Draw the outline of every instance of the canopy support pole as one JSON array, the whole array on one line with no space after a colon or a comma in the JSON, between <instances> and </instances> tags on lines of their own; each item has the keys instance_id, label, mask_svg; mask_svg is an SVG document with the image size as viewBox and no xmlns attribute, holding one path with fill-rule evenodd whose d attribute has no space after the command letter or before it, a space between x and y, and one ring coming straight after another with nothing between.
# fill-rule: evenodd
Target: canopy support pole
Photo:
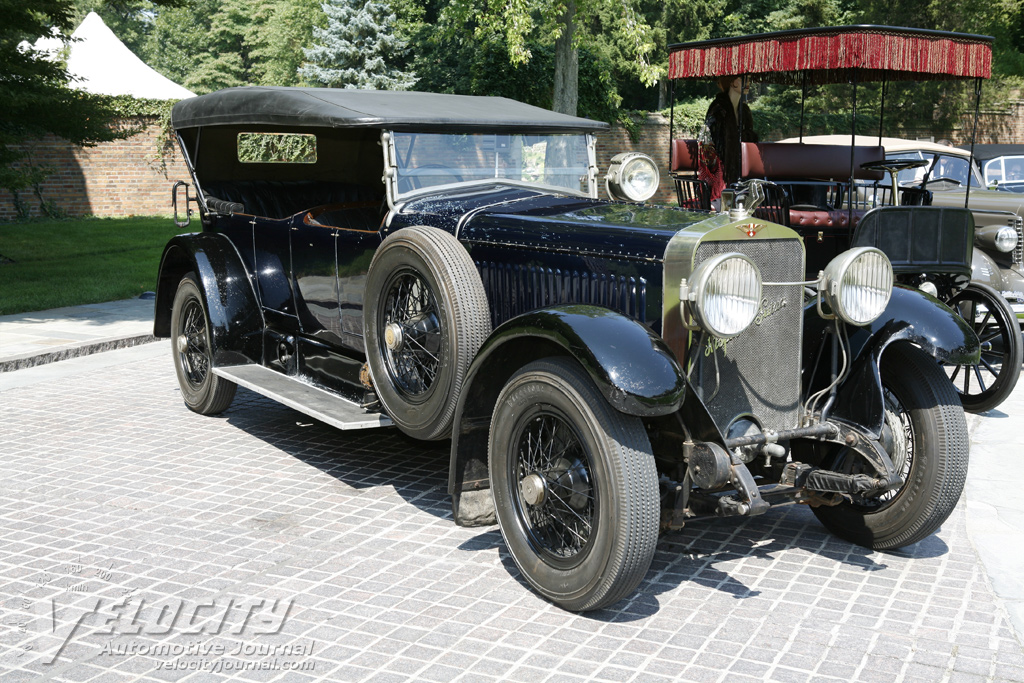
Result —
<instances>
[{"instance_id":1,"label":"canopy support pole","mask_svg":"<svg viewBox=\"0 0 1024 683\"><path fill-rule=\"evenodd\" d=\"M807 94L807 72L806 70L802 72L802 87L801 110L799 140L802 144L803 141L805 120L805 106Z\"/></svg>"},{"instance_id":2,"label":"canopy support pole","mask_svg":"<svg viewBox=\"0 0 1024 683\"><path fill-rule=\"evenodd\" d=\"M852 115L851 134L850 157L849 198L849 227L852 234L854 228L853 221L853 209L855 194L854 179L855 171L854 167L855 159L857 104L858 69L854 68L852 71L853 95L852 100Z\"/></svg>"},{"instance_id":3,"label":"canopy support pole","mask_svg":"<svg viewBox=\"0 0 1024 683\"><path fill-rule=\"evenodd\" d=\"M747 80L747 74L741 75L741 92L740 103L737 109L737 114L736 118L738 138L740 144L737 148L737 156L736 160L740 175L742 178L742 165L743 131L743 113L747 100L746 92Z\"/></svg>"},{"instance_id":4,"label":"canopy support pole","mask_svg":"<svg viewBox=\"0 0 1024 683\"><path fill-rule=\"evenodd\" d=\"M669 171L670 176L674 167L673 161L674 143L674 80L670 80L669 85L670 124L669 137L669 152L668 157Z\"/></svg>"},{"instance_id":5,"label":"canopy support pole","mask_svg":"<svg viewBox=\"0 0 1024 683\"><path fill-rule=\"evenodd\" d=\"M970 196L971 182L973 174L974 151L975 147L980 107L980 101L982 86L982 78L979 77L975 79L975 104L969 163L967 175L967 183L965 195L965 208L968 208Z\"/></svg>"},{"instance_id":6,"label":"canopy support pole","mask_svg":"<svg viewBox=\"0 0 1024 683\"><path fill-rule=\"evenodd\" d=\"M882 146L883 129L885 106L885 98L887 86L887 71L883 75L881 90L881 98L879 116L879 122L878 145Z\"/></svg>"}]
</instances>

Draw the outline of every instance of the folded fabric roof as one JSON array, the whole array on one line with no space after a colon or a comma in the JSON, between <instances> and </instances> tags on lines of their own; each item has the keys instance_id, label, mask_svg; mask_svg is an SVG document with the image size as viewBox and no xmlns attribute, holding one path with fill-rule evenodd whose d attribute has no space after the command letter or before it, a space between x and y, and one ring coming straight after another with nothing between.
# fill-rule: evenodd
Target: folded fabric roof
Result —
<instances>
[{"instance_id":1,"label":"folded fabric roof","mask_svg":"<svg viewBox=\"0 0 1024 683\"><path fill-rule=\"evenodd\" d=\"M226 89L180 102L172 110L172 124L175 129L223 125L255 125L296 127L381 128L427 132L483 131L495 132L594 132L609 128L606 123L561 114L506 98L469 96L407 91L383 91L348 89L252 86Z\"/></svg>"}]
</instances>

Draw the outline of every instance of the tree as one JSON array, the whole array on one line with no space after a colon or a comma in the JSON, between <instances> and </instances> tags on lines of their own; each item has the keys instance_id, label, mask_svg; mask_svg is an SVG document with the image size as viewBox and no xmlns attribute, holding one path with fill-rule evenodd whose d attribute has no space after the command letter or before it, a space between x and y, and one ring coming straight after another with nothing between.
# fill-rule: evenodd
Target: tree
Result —
<instances>
[{"instance_id":1,"label":"tree","mask_svg":"<svg viewBox=\"0 0 1024 683\"><path fill-rule=\"evenodd\" d=\"M211 92L222 88L240 86L251 82L252 60L246 38L252 27L252 4L246 0L221 0L211 17L208 31L209 49L200 55L194 72L185 79L186 86L200 92Z\"/></svg>"},{"instance_id":2,"label":"tree","mask_svg":"<svg viewBox=\"0 0 1024 683\"><path fill-rule=\"evenodd\" d=\"M0 186L9 190L17 197L18 191L35 185L36 189L48 171L32 165L25 143L49 134L57 135L79 145L89 145L125 136L110 126L115 114L106 98L70 88L68 72L63 63L33 49L30 45L41 36L51 35L54 30L67 37L74 31L72 0L36 0L30 5L20 0L0 0L0 15L5 18L0 24L0 102L5 103L0 109Z\"/></svg>"},{"instance_id":3,"label":"tree","mask_svg":"<svg viewBox=\"0 0 1024 683\"><path fill-rule=\"evenodd\" d=\"M219 5L219 0L196 0L187 7L160 8L153 20L153 26L144 51L147 56L145 60L150 66L166 77L200 94L205 92L196 81L200 61L213 50L212 38L209 31L212 19Z\"/></svg>"},{"instance_id":4,"label":"tree","mask_svg":"<svg viewBox=\"0 0 1024 683\"><path fill-rule=\"evenodd\" d=\"M327 22L319 0L278 0L267 4L258 4L254 15L255 21L246 36L246 42L249 46L252 63L251 73L254 81L262 85L291 86L300 84L298 72L304 61L303 47L309 43L315 26L322 28Z\"/></svg>"},{"instance_id":5,"label":"tree","mask_svg":"<svg viewBox=\"0 0 1024 683\"><path fill-rule=\"evenodd\" d=\"M385 3L374 0L329 0L322 5L327 18L327 28L314 27L313 36L317 44L304 50L308 63L299 70L300 76L310 82L331 87L398 90L408 90L416 81L414 74L402 70L395 65L406 48L406 42L398 37L393 30L396 19Z\"/></svg>"},{"instance_id":6,"label":"tree","mask_svg":"<svg viewBox=\"0 0 1024 683\"><path fill-rule=\"evenodd\" d=\"M503 35L509 50L511 64L516 65L527 63L532 55L529 45L531 39L543 35L554 38L555 50L553 109L558 112L575 115L577 110L579 61L578 48L587 36L585 29L589 22L598 21L601 10L614 6L608 15L613 20L606 26L626 48L635 66L635 72L646 86L655 84L660 74L657 66L651 64L650 58L658 46L654 43L652 29L638 9L639 0L492 0L453 0L445 13L447 30L457 32L474 25L477 40L493 33Z\"/></svg>"},{"instance_id":7,"label":"tree","mask_svg":"<svg viewBox=\"0 0 1024 683\"><path fill-rule=\"evenodd\" d=\"M502 36L496 35L485 41L470 41L447 37L435 33L430 40L418 40L414 65L419 79L415 89L433 92L506 97L551 110L554 87L554 46L549 44L533 43L528 45L532 54L530 61L517 67L509 67L509 53ZM580 47L578 115L611 122L616 120L620 103L612 79L612 66L605 58ZM422 30L431 34L433 26L427 22Z\"/></svg>"}]
</instances>

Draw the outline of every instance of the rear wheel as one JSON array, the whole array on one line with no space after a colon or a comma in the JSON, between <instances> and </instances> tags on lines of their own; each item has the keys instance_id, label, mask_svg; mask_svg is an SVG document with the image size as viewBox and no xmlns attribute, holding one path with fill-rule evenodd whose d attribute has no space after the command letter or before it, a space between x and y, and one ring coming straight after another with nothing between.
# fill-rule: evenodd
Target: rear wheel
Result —
<instances>
[{"instance_id":1,"label":"rear wheel","mask_svg":"<svg viewBox=\"0 0 1024 683\"><path fill-rule=\"evenodd\" d=\"M968 434L965 418L956 393L934 359L922 350L907 344L898 344L885 352L881 366L885 411L882 442L905 484L876 498L857 498L834 507L813 507L815 515L833 533L852 542L877 550L891 550L917 542L932 534L948 518L962 493L968 465ZM862 459L847 449L840 449L825 468L851 474L871 472Z\"/></svg>"},{"instance_id":2,"label":"rear wheel","mask_svg":"<svg viewBox=\"0 0 1024 683\"><path fill-rule=\"evenodd\" d=\"M975 413L987 411L1001 404L1013 391L1020 375L1022 359L1022 339L1018 322L1007 301L989 286L973 282L952 298L949 304L975 331L981 344L981 358L979 363L974 365L947 365L946 371L960 396L964 409Z\"/></svg>"},{"instance_id":3,"label":"rear wheel","mask_svg":"<svg viewBox=\"0 0 1024 683\"><path fill-rule=\"evenodd\" d=\"M586 374L569 359L550 359L529 364L512 377L500 393L492 418L489 445L489 468L497 518L509 551L524 577L541 595L568 610L583 611L609 606L632 593L645 575L655 551L660 513L658 479L651 448L640 419L613 410Z\"/></svg>"},{"instance_id":4,"label":"rear wheel","mask_svg":"<svg viewBox=\"0 0 1024 683\"><path fill-rule=\"evenodd\" d=\"M214 374L212 363L213 354L207 315L203 298L194 276L188 275L180 281L172 307L171 323L174 365L182 396L187 406L195 412L206 415L213 415L224 411L232 403L237 388L236 384Z\"/></svg>"}]
</instances>

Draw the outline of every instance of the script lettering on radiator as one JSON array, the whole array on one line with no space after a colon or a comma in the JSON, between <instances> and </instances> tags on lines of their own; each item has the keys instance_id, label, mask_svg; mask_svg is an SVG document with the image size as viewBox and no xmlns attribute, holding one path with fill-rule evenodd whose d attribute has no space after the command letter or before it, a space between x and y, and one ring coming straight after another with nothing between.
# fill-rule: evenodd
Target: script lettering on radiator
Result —
<instances>
[{"instance_id":1,"label":"script lettering on radiator","mask_svg":"<svg viewBox=\"0 0 1024 683\"><path fill-rule=\"evenodd\" d=\"M767 318L783 309L787 304L785 297L773 302L766 297L762 299L759 311L754 320L755 325L760 325Z\"/></svg>"}]
</instances>

